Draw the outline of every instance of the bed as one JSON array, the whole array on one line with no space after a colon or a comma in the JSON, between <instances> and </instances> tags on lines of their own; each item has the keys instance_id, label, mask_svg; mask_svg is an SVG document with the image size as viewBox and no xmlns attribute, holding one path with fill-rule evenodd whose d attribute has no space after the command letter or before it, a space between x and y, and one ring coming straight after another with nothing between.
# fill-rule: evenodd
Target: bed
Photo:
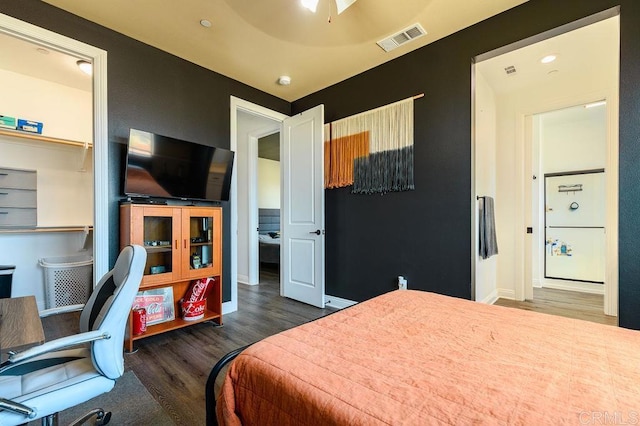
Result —
<instances>
[{"instance_id":1,"label":"bed","mask_svg":"<svg viewBox=\"0 0 640 426\"><path fill-rule=\"evenodd\" d=\"M280 209L271 209L261 208L259 211L259 259L260 263L275 264L279 265L280 261Z\"/></svg>"},{"instance_id":2,"label":"bed","mask_svg":"<svg viewBox=\"0 0 640 426\"><path fill-rule=\"evenodd\" d=\"M216 402L207 384L207 423L226 425L356 425L375 424L408 425L485 423L498 424L593 424L605 418L617 418L617 423L638 421L640 409L640 332L626 329L510 308L487 305L427 292L397 290L270 337L228 355L223 363L232 359Z\"/></svg>"}]
</instances>

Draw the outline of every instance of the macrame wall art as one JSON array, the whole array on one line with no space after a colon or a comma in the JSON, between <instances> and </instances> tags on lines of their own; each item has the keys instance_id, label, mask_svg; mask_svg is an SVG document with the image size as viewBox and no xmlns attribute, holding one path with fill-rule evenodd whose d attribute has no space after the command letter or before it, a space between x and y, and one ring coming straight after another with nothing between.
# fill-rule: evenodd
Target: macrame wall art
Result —
<instances>
[{"instance_id":1,"label":"macrame wall art","mask_svg":"<svg viewBox=\"0 0 640 426\"><path fill-rule=\"evenodd\" d=\"M325 188L331 189L353 185L352 192L362 194L385 193L395 191L414 190L413 117L413 100L423 95L414 97L326 124L325 125Z\"/></svg>"}]
</instances>

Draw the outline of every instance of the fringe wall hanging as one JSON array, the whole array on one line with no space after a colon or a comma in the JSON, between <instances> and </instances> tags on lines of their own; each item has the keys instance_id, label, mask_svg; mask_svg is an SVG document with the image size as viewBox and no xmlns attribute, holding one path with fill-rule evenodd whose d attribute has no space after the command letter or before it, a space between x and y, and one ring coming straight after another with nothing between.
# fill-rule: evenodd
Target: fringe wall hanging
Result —
<instances>
[{"instance_id":1,"label":"fringe wall hanging","mask_svg":"<svg viewBox=\"0 0 640 426\"><path fill-rule=\"evenodd\" d=\"M329 189L353 185L352 192L366 194L414 190L413 162L413 97L395 103L339 120L325 125L325 187Z\"/></svg>"}]
</instances>

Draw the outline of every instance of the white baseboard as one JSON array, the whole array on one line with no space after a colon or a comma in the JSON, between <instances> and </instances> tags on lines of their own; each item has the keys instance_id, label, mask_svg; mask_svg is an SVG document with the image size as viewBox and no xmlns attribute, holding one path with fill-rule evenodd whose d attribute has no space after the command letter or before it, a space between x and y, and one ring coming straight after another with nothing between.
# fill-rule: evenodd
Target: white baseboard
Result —
<instances>
[{"instance_id":1,"label":"white baseboard","mask_svg":"<svg viewBox=\"0 0 640 426\"><path fill-rule=\"evenodd\" d=\"M511 289L497 289L497 298L502 298L506 299L515 300L515 291Z\"/></svg>"},{"instance_id":2,"label":"white baseboard","mask_svg":"<svg viewBox=\"0 0 640 426\"><path fill-rule=\"evenodd\" d=\"M346 299L340 298L336 296L325 295L325 306L339 309L343 309L354 305L359 303L354 301Z\"/></svg>"},{"instance_id":3,"label":"white baseboard","mask_svg":"<svg viewBox=\"0 0 640 426\"><path fill-rule=\"evenodd\" d=\"M535 288L542 288L543 286L542 280L536 279L534 281L533 279L532 286Z\"/></svg>"},{"instance_id":4,"label":"white baseboard","mask_svg":"<svg viewBox=\"0 0 640 426\"><path fill-rule=\"evenodd\" d=\"M482 300L479 301L479 303L490 304L494 304L498 299L498 293L497 289L494 289L489 295Z\"/></svg>"},{"instance_id":5,"label":"white baseboard","mask_svg":"<svg viewBox=\"0 0 640 426\"><path fill-rule=\"evenodd\" d=\"M604 295L604 285L600 284L560 280L550 280L548 279L544 281L543 286L545 288L580 292L584 293Z\"/></svg>"},{"instance_id":6,"label":"white baseboard","mask_svg":"<svg viewBox=\"0 0 640 426\"><path fill-rule=\"evenodd\" d=\"M238 275L237 279L238 283L241 283L247 285L257 285L260 283L258 282L254 283L250 283L249 281L249 277L246 275Z\"/></svg>"},{"instance_id":7,"label":"white baseboard","mask_svg":"<svg viewBox=\"0 0 640 426\"><path fill-rule=\"evenodd\" d=\"M231 301L227 302L223 302L222 307L222 314L224 315L237 311L237 303L234 303Z\"/></svg>"}]
</instances>

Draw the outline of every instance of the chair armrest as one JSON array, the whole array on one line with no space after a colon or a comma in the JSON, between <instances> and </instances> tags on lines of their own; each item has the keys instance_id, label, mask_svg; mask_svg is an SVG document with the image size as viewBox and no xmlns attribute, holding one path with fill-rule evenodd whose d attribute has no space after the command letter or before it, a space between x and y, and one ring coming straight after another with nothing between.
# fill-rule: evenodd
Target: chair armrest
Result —
<instances>
[{"instance_id":1,"label":"chair armrest","mask_svg":"<svg viewBox=\"0 0 640 426\"><path fill-rule=\"evenodd\" d=\"M11 364L23 361L52 351L56 351L96 340L108 339L112 336L108 333L97 330L64 337L39 345L18 353L11 353L8 359L8 363Z\"/></svg>"},{"instance_id":2,"label":"chair armrest","mask_svg":"<svg viewBox=\"0 0 640 426\"><path fill-rule=\"evenodd\" d=\"M26 416L29 418L34 418L36 415L36 410L23 404L12 401L4 398L0 398L0 409L6 410L18 413Z\"/></svg>"},{"instance_id":3,"label":"chair armrest","mask_svg":"<svg viewBox=\"0 0 640 426\"><path fill-rule=\"evenodd\" d=\"M39 312L39 317L43 318L54 315L65 313L80 311L84 308L85 304L74 304L76 305L71 305L54 308L46 309Z\"/></svg>"}]
</instances>

